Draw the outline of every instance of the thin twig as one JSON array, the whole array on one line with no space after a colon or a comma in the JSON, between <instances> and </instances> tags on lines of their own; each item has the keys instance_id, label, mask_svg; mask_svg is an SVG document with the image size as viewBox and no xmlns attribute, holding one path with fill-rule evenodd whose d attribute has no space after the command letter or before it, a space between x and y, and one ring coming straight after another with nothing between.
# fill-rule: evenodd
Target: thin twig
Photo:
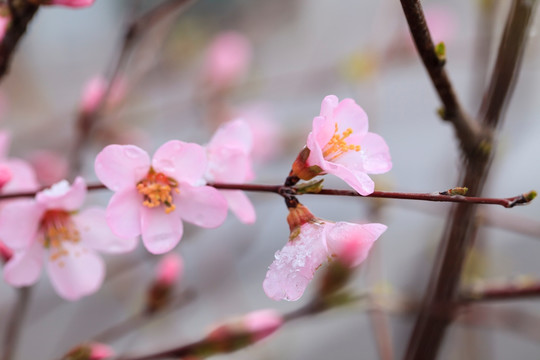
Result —
<instances>
[{"instance_id":1,"label":"thin twig","mask_svg":"<svg viewBox=\"0 0 540 360\"><path fill-rule=\"evenodd\" d=\"M382 198L412 200L439 202L452 202L470 204L478 204L499 205L508 208L529 203L536 195L537 192L533 191L516 196L507 198L496 198L474 197L455 195L443 195L440 193L416 193L381 191L374 191L371 195L363 196L352 190L325 189L312 193L306 193L298 192L295 187L276 185L244 184L232 184L210 183L207 185L224 190L241 190L251 192L264 192L275 193L285 197L291 196L308 195L345 196L368 198ZM34 197L37 192L20 192L0 195L0 201L17 198L28 197ZM91 184L86 187L90 191L106 189L105 185L99 184Z\"/></svg>"},{"instance_id":2,"label":"thin twig","mask_svg":"<svg viewBox=\"0 0 540 360\"><path fill-rule=\"evenodd\" d=\"M483 286L479 289L476 285L473 289L463 292L458 299L463 303L513 300L529 298L534 297L538 298L540 295L540 282L528 280L529 281L518 281L503 285L491 286Z\"/></svg>"},{"instance_id":3,"label":"thin twig","mask_svg":"<svg viewBox=\"0 0 540 360\"><path fill-rule=\"evenodd\" d=\"M411 32L415 45L440 99L444 106L442 117L453 124L462 149L466 153L474 152L480 141L480 129L477 123L471 120L462 107L459 101L444 67L445 61L440 59L435 50L435 47L428 28L422 8L419 0L401 0L401 4Z\"/></svg>"},{"instance_id":4,"label":"thin twig","mask_svg":"<svg viewBox=\"0 0 540 360\"><path fill-rule=\"evenodd\" d=\"M3 351L1 359L6 360L11 360L14 356L17 347L21 329L28 307L31 291L31 287L23 287L17 290L17 298L7 324L6 332L3 343Z\"/></svg>"}]
</instances>

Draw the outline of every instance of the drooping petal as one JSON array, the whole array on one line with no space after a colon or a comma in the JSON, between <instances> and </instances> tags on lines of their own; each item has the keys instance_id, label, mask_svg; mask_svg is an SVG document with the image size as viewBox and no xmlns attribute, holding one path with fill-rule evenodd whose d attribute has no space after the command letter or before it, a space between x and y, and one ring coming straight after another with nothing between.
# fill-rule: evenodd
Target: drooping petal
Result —
<instances>
[{"instance_id":1,"label":"drooping petal","mask_svg":"<svg viewBox=\"0 0 540 360\"><path fill-rule=\"evenodd\" d=\"M181 239L183 232L183 225L178 212L175 210L167 214L162 207L152 208L143 207L141 210L141 221L142 239L144 244L148 251L154 254L161 254L169 251L177 245Z\"/></svg>"},{"instance_id":2,"label":"drooping petal","mask_svg":"<svg viewBox=\"0 0 540 360\"><path fill-rule=\"evenodd\" d=\"M240 221L246 224L251 224L255 222L256 218L256 214L253 205L247 196L243 191L237 190L220 190L220 191L227 201L230 209L236 216Z\"/></svg>"},{"instance_id":3,"label":"drooping petal","mask_svg":"<svg viewBox=\"0 0 540 360\"><path fill-rule=\"evenodd\" d=\"M115 235L124 238L132 238L141 234L140 215L143 199L142 195L133 187L115 193L110 200L106 212L106 221Z\"/></svg>"},{"instance_id":4,"label":"drooping petal","mask_svg":"<svg viewBox=\"0 0 540 360\"><path fill-rule=\"evenodd\" d=\"M366 112L352 99L348 98L341 101L336 109L334 113L333 122L338 124L338 131L342 132L350 128L354 134L363 134L367 133L368 129L368 118Z\"/></svg>"},{"instance_id":5,"label":"drooping petal","mask_svg":"<svg viewBox=\"0 0 540 360\"><path fill-rule=\"evenodd\" d=\"M71 187L65 179L55 184L50 188L39 192L36 196L36 201L48 209L60 209L68 211L74 211L78 209L83 205L87 192L86 183L82 177L77 177Z\"/></svg>"},{"instance_id":6,"label":"drooping petal","mask_svg":"<svg viewBox=\"0 0 540 360\"><path fill-rule=\"evenodd\" d=\"M194 143L188 143L177 140L171 140L161 146L155 153L152 162L152 166L157 172L161 172L177 181L185 182L194 185L200 182L206 169L207 163L206 153L203 147Z\"/></svg>"},{"instance_id":7,"label":"drooping petal","mask_svg":"<svg viewBox=\"0 0 540 360\"><path fill-rule=\"evenodd\" d=\"M10 260L6 264L3 270L3 277L6 282L14 286L28 286L34 284L40 276L43 263L44 251L43 245L39 241L34 241L30 246L25 249L15 252Z\"/></svg>"},{"instance_id":8,"label":"drooping petal","mask_svg":"<svg viewBox=\"0 0 540 360\"><path fill-rule=\"evenodd\" d=\"M301 226L299 235L292 239L285 245L283 249L276 252L274 261L270 266L263 284L263 288L267 296L275 300L281 300L296 301L301 297L310 281L311 281L317 268L326 261L328 256L324 238L324 229L327 224L311 223L306 223Z\"/></svg>"},{"instance_id":9,"label":"drooping petal","mask_svg":"<svg viewBox=\"0 0 540 360\"><path fill-rule=\"evenodd\" d=\"M389 149L384 139L377 134L368 132L363 138L360 143L361 148L360 152L363 158L362 165L365 172L373 174L380 174L389 171L392 167L392 163Z\"/></svg>"},{"instance_id":10,"label":"drooping petal","mask_svg":"<svg viewBox=\"0 0 540 360\"><path fill-rule=\"evenodd\" d=\"M371 194L374 190L374 183L372 179L365 173L361 171L356 171L340 164L336 164L328 162L324 164L323 170L326 172L337 176L343 180L356 191L360 194L364 196Z\"/></svg>"},{"instance_id":11,"label":"drooping petal","mask_svg":"<svg viewBox=\"0 0 540 360\"><path fill-rule=\"evenodd\" d=\"M138 242L136 237L126 238L120 238L113 233L107 223L105 209L96 207L91 207L71 217L79 232L81 239L81 244L88 248L108 253L122 253L132 251Z\"/></svg>"},{"instance_id":12,"label":"drooping petal","mask_svg":"<svg viewBox=\"0 0 540 360\"><path fill-rule=\"evenodd\" d=\"M18 250L28 247L35 239L42 216L45 208L32 199L19 199L8 203L1 208L0 213L0 238L7 246L13 250Z\"/></svg>"},{"instance_id":13,"label":"drooping petal","mask_svg":"<svg viewBox=\"0 0 540 360\"><path fill-rule=\"evenodd\" d=\"M68 300L76 300L82 297L96 292L100 287L103 281L105 273L105 266L103 260L92 250L81 245L64 242L62 245L67 253L58 257L49 256L47 260L47 268L52 284L59 295Z\"/></svg>"},{"instance_id":14,"label":"drooping petal","mask_svg":"<svg viewBox=\"0 0 540 360\"><path fill-rule=\"evenodd\" d=\"M227 202L223 195L216 189L208 186L194 187L184 183L180 185L180 193L174 196L176 207L175 212L179 213L180 217L184 220L199 226L207 228L214 228L219 226L225 221L227 214Z\"/></svg>"},{"instance_id":15,"label":"drooping petal","mask_svg":"<svg viewBox=\"0 0 540 360\"><path fill-rule=\"evenodd\" d=\"M205 177L210 181L229 183L243 183L252 179L253 177L253 172L251 159L249 155L238 149L225 147L208 149L208 165Z\"/></svg>"},{"instance_id":16,"label":"drooping petal","mask_svg":"<svg viewBox=\"0 0 540 360\"><path fill-rule=\"evenodd\" d=\"M326 237L326 242L329 254L340 258L352 267L357 266L366 259L373 244L388 227L380 223L365 224L363 225L344 222L339 222L327 228Z\"/></svg>"},{"instance_id":17,"label":"drooping petal","mask_svg":"<svg viewBox=\"0 0 540 360\"><path fill-rule=\"evenodd\" d=\"M252 146L252 133L248 124L244 120L237 119L223 124L218 128L207 146L208 150L225 147L237 149L247 154L251 152Z\"/></svg>"},{"instance_id":18,"label":"drooping petal","mask_svg":"<svg viewBox=\"0 0 540 360\"><path fill-rule=\"evenodd\" d=\"M2 193L6 194L11 193L19 192L34 191L38 189L39 187L35 173L32 167L26 162L22 160L12 158L7 160L3 160L2 164L6 165L10 170L12 175L11 179L2 189Z\"/></svg>"},{"instance_id":19,"label":"drooping petal","mask_svg":"<svg viewBox=\"0 0 540 360\"><path fill-rule=\"evenodd\" d=\"M150 160L149 156L145 151L134 145L109 145L102 150L97 156L95 162L95 171L98 178L105 186L111 190L116 191L135 186L137 182L141 180L148 172L150 168Z\"/></svg>"}]
</instances>

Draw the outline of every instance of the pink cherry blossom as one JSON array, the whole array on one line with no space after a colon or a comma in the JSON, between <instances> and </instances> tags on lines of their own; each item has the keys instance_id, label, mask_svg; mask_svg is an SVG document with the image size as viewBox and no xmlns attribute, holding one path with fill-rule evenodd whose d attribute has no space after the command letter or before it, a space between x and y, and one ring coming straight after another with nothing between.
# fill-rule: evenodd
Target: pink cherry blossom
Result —
<instances>
[{"instance_id":1,"label":"pink cherry blossom","mask_svg":"<svg viewBox=\"0 0 540 360\"><path fill-rule=\"evenodd\" d=\"M81 98L80 108L82 112L89 113L95 112L107 90L108 84L107 80L101 76L94 76L85 84ZM109 105L113 106L119 103L124 99L126 92L126 85L122 79L113 84L108 97L108 103L104 105Z\"/></svg>"},{"instance_id":2,"label":"pink cherry blossom","mask_svg":"<svg viewBox=\"0 0 540 360\"><path fill-rule=\"evenodd\" d=\"M206 81L212 88L219 90L224 89L229 87L239 80L247 71L250 65L252 53L250 41L242 34L234 31L227 31L219 34L215 37L209 46L204 64L203 74Z\"/></svg>"},{"instance_id":3,"label":"pink cherry blossom","mask_svg":"<svg viewBox=\"0 0 540 360\"><path fill-rule=\"evenodd\" d=\"M252 135L249 127L243 120L236 120L224 124L218 129L206 147L208 159L208 167L205 174L205 179L210 182L227 183L243 183L252 180L254 176L252 166L250 153L252 148ZM239 190L219 190L226 199L230 209L243 223L251 223L255 222L256 216L254 208L245 193Z\"/></svg>"},{"instance_id":4,"label":"pink cherry blossom","mask_svg":"<svg viewBox=\"0 0 540 360\"><path fill-rule=\"evenodd\" d=\"M164 286L170 287L182 277L183 269L184 266L182 258L176 253L171 252L163 257L158 264L156 274L156 282Z\"/></svg>"},{"instance_id":5,"label":"pink cherry blossom","mask_svg":"<svg viewBox=\"0 0 540 360\"><path fill-rule=\"evenodd\" d=\"M259 341L269 336L275 332L283 325L284 321L283 316L275 310L271 309L263 309L246 314L243 318L243 324L252 335L255 341Z\"/></svg>"},{"instance_id":6,"label":"pink cherry blossom","mask_svg":"<svg viewBox=\"0 0 540 360\"><path fill-rule=\"evenodd\" d=\"M312 279L316 270L330 259L338 257L351 267L357 266L365 260L373 243L386 229L385 225L375 223L363 225L345 222L330 222L315 218L291 229L291 235L289 240L282 250L276 252L274 261L270 266L263 284L263 288L267 296L275 300L281 300L296 301L302 296L307 286Z\"/></svg>"},{"instance_id":7,"label":"pink cherry blossom","mask_svg":"<svg viewBox=\"0 0 540 360\"><path fill-rule=\"evenodd\" d=\"M370 195L374 190L374 181L366 174L380 174L389 171L392 165L388 146L382 137L374 133L368 132L368 119L363 109L352 99L345 99L340 102L336 96L328 95L322 102L320 115L314 118L312 131L308 136L306 150L302 151L293 165L293 174L304 180L308 180L319 174L329 173L340 177L361 195Z\"/></svg>"},{"instance_id":8,"label":"pink cherry blossom","mask_svg":"<svg viewBox=\"0 0 540 360\"><path fill-rule=\"evenodd\" d=\"M107 208L107 221L113 232L120 237L134 237L142 234L142 241L150 253L159 254L167 252L177 245L183 234L182 220L207 228L215 228L223 223L227 214L227 202L221 193L214 188L204 185L203 176L207 166L207 157L204 148L196 144L173 140L161 146L156 152L152 160L144 150L132 145L108 145L98 155L95 162L95 172L102 183L115 193L111 199Z\"/></svg>"},{"instance_id":9,"label":"pink cherry blossom","mask_svg":"<svg viewBox=\"0 0 540 360\"><path fill-rule=\"evenodd\" d=\"M42 0L39 2L43 5L58 5L76 8L87 7L91 6L96 1L94 0Z\"/></svg>"},{"instance_id":10,"label":"pink cherry blossom","mask_svg":"<svg viewBox=\"0 0 540 360\"><path fill-rule=\"evenodd\" d=\"M90 208L81 212L77 212L83 203L87 192L84 180L78 177L71 186L64 180L43 191L37 193L35 199L23 199L10 202L0 210L0 238L14 251L14 255L6 265L3 274L5 281L14 286L29 286L37 281L45 262L52 283L59 295L69 300L74 300L97 291L101 285L104 275L104 262L97 254L96 250L113 253L133 250L136 243L135 239L121 239L112 234L106 223L104 210L97 208Z\"/></svg>"},{"instance_id":11,"label":"pink cherry blossom","mask_svg":"<svg viewBox=\"0 0 540 360\"><path fill-rule=\"evenodd\" d=\"M29 155L28 159L35 171L39 183L45 186L49 186L62 180L67 176L69 165L66 157L53 151L47 150L38 150Z\"/></svg>"}]
</instances>

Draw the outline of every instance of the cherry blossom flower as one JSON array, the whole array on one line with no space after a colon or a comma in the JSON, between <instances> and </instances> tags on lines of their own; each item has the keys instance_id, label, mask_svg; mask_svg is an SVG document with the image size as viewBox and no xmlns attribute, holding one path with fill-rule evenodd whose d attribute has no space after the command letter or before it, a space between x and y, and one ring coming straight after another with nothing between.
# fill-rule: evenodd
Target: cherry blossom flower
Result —
<instances>
[{"instance_id":1,"label":"cherry blossom flower","mask_svg":"<svg viewBox=\"0 0 540 360\"><path fill-rule=\"evenodd\" d=\"M314 117L312 132L308 135L306 148L303 149L294 163L291 173L304 180L309 180L315 176L329 173L337 176L342 179L361 195L370 195L374 190L374 181L366 174L380 174L389 171L392 166L388 146L382 137L374 133L368 132L368 118L362 108L352 99L345 99L340 102L336 96L330 94L322 101L320 116Z\"/></svg>"},{"instance_id":2,"label":"cherry blossom flower","mask_svg":"<svg viewBox=\"0 0 540 360\"><path fill-rule=\"evenodd\" d=\"M42 5L58 5L76 8L87 7L91 6L96 1L94 0L42 0L38 2Z\"/></svg>"},{"instance_id":3,"label":"cherry blossom flower","mask_svg":"<svg viewBox=\"0 0 540 360\"><path fill-rule=\"evenodd\" d=\"M206 147L208 158L208 167L205 174L205 179L210 182L231 183L243 183L252 180L254 176L251 163L252 135L249 127L243 120L236 120L224 124L218 129ZM245 193L239 190L220 190L221 194L225 197L232 212L244 223L251 223L255 222L256 216L253 206Z\"/></svg>"},{"instance_id":4,"label":"cherry blossom flower","mask_svg":"<svg viewBox=\"0 0 540 360\"><path fill-rule=\"evenodd\" d=\"M85 85L81 97L81 101L80 108L83 113L91 113L97 110L97 108L105 95L108 85L107 80L101 76L93 76ZM121 79L114 83L110 91L107 105L113 106L119 103L124 99L126 92L126 83Z\"/></svg>"},{"instance_id":5,"label":"cherry blossom flower","mask_svg":"<svg viewBox=\"0 0 540 360\"><path fill-rule=\"evenodd\" d=\"M121 239L112 234L106 223L104 210L97 208L89 208L79 213L77 211L83 203L87 192L84 180L78 177L71 186L64 180L36 194L35 199L27 199L15 200L4 206L0 213L0 237L14 252L13 256L5 266L3 275L6 282L15 286L29 286L37 281L45 260L47 269L53 285L59 295L68 300L74 300L97 291L101 285L104 275L104 263L95 250L112 253L131 251L136 244L135 239Z\"/></svg>"},{"instance_id":6,"label":"cherry blossom flower","mask_svg":"<svg viewBox=\"0 0 540 360\"><path fill-rule=\"evenodd\" d=\"M227 214L227 200L214 188L204 185L203 176L207 166L207 158L205 150L197 144L173 140L161 146L155 153L152 160L144 150L132 145L109 145L100 152L95 161L95 171L99 179L106 187L115 192L107 208L107 221L113 232L118 236L127 238L142 235L143 244L151 253L158 254L164 253L175 247L181 239L183 232L182 220L207 228L215 228L223 223Z\"/></svg>"},{"instance_id":7,"label":"cherry blossom flower","mask_svg":"<svg viewBox=\"0 0 540 360\"><path fill-rule=\"evenodd\" d=\"M156 282L165 286L171 286L179 280L182 276L184 264L182 259L179 254L173 253L169 253L162 258L158 264L156 274Z\"/></svg>"},{"instance_id":8,"label":"cherry blossom flower","mask_svg":"<svg viewBox=\"0 0 540 360\"><path fill-rule=\"evenodd\" d=\"M263 284L263 288L267 296L275 300L282 300L295 301L299 299L312 279L316 270L329 260L339 256L349 267L355 267L365 260L372 245L382 233L386 230L386 226L378 223L366 224L357 224L345 222L330 222L315 217L301 204L291 210L288 219L291 229L291 234L289 240L282 250L276 252L274 261L270 266Z\"/></svg>"},{"instance_id":9,"label":"cherry blossom flower","mask_svg":"<svg viewBox=\"0 0 540 360\"><path fill-rule=\"evenodd\" d=\"M215 37L209 46L204 64L203 72L205 81L213 88L217 90L225 89L233 85L246 73L250 65L252 53L250 41L242 34L234 31L227 31L219 34Z\"/></svg>"}]
</instances>

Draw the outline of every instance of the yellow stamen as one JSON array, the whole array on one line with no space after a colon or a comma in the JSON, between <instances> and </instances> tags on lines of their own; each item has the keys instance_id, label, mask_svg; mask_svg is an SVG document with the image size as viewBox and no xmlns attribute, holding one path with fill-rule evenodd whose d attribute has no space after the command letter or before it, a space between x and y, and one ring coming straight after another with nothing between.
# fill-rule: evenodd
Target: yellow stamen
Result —
<instances>
[{"instance_id":1,"label":"yellow stamen","mask_svg":"<svg viewBox=\"0 0 540 360\"><path fill-rule=\"evenodd\" d=\"M348 144L345 139L350 136L353 132L352 128L348 128L339 135L338 123L335 123L335 129L334 134L332 137L323 149L323 157L328 161L333 161L337 159L349 151L354 151L359 152L361 149L360 145Z\"/></svg>"},{"instance_id":2,"label":"yellow stamen","mask_svg":"<svg viewBox=\"0 0 540 360\"><path fill-rule=\"evenodd\" d=\"M143 205L150 208L154 208L163 204L165 207L165 212L168 214L175 210L175 206L173 203L172 190L179 194L178 183L172 178L168 177L162 173L157 173L151 168L147 175L143 180L139 181L136 187L138 192L142 194L144 198Z\"/></svg>"},{"instance_id":3,"label":"yellow stamen","mask_svg":"<svg viewBox=\"0 0 540 360\"><path fill-rule=\"evenodd\" d=\"M49 251L51 261L55 261L64 256L70 254L64 246L66 242L76 243L80 242L80 234L72 220L70 214L64 210L47 210L43 216L41 221L40 228L43 234L43 244Z\"/></svg>"}]
</instances>

